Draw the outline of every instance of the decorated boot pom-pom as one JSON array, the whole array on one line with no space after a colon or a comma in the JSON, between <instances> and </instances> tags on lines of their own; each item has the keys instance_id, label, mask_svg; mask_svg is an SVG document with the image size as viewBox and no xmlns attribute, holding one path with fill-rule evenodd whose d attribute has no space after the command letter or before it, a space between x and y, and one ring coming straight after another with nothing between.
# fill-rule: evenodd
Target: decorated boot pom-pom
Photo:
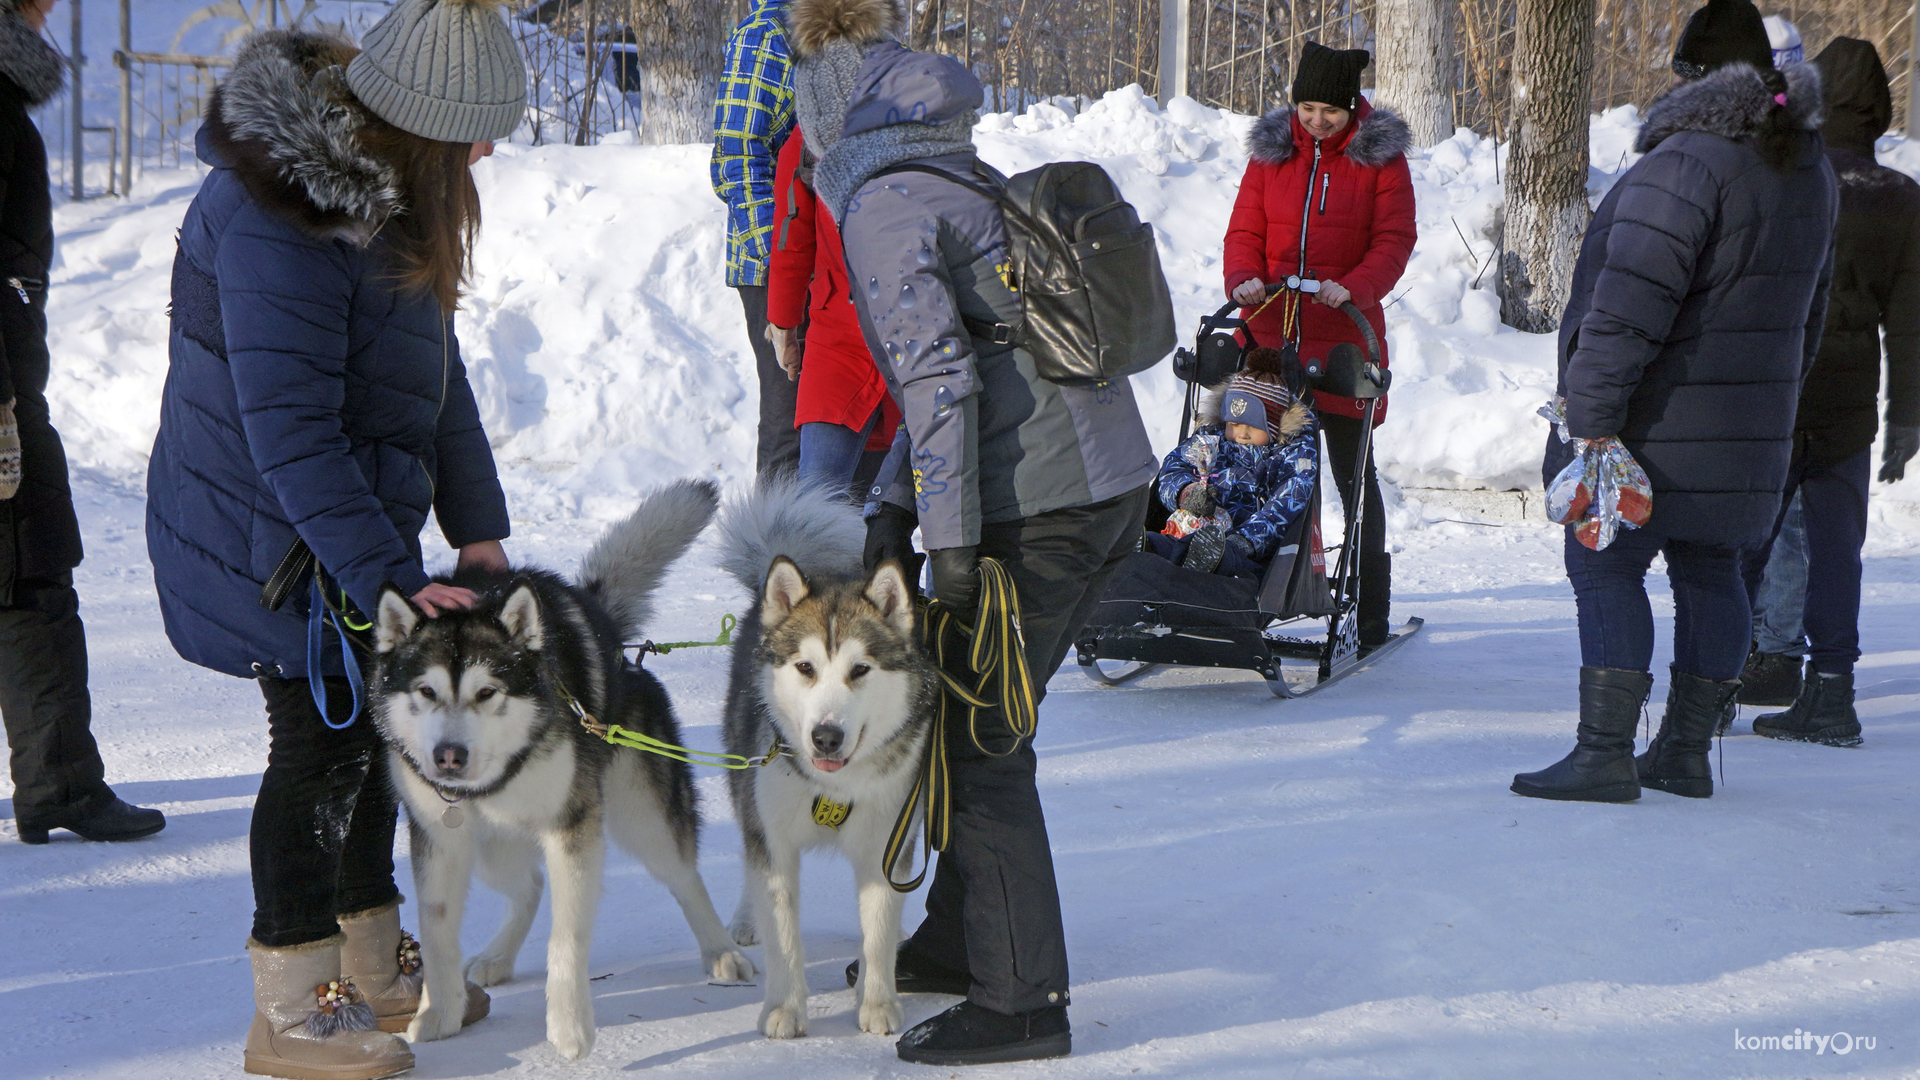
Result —
<instances>
[{"instance_id":1,"label":"decorated boot pom-pom","mask_svg":"<svg viewBox=\"0 0 1920 1080\"><path fill-rule=\"evenodd\" d=\"M397 948L397 962L399 972L403 975L412 975L418 973L422 966L421 950L417 940L408 932L403 929L400 933L400 941Z\"/></svg>"},{"instance_id":2,"label":"decorated boot pom-pom","mask_svg":"<svg viewBox=\"0 0 1920 1080\"><path fill-rule=\"evenodd\" d=\"M305 1022L306 1033L312 1038L325 1038L339 1032L354 1032L375 1030L377 1021L371 1006L362 999L350 979L344 977L339 980L318 985L315 990L316 1006Z\"/></svg>"}]
</instances>

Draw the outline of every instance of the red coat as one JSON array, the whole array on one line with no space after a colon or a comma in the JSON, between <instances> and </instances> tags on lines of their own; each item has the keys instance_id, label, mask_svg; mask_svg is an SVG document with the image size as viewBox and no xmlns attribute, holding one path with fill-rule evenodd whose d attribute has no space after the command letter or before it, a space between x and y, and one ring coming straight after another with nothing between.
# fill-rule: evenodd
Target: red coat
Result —
<instances>
[{"instance_id":1,"label":"red coat","mask_svg":"<svg viewBox=\"0 0 1920 1080\"><path fill-rule=\"evenodd\" d=\"M1411 140L1405 123L1388 109L1375 109L1363 101L1346 129L1317 147L1287 105L1273 110L1256 122L1250 137L1250 160L1237 197L1225 239L1224 274L1227 294L1254 277L1269 283L1300 272L1303 210L1306 214L1306 268L1323 281L1336 281L1352 294L1352 302L1366 314L1380 340L1384 365L1386 341L1382 303L1405 270L1416 239L1415 198L1404 152ZM1348 315L1303 296L1300 335L1301 359L1322 358L1339 342L1365 343ZM1256 343L1279 347L1283 298L1268 306L1249 326ZM1358 418L1365 409L1355 399L1316 395L1316 409ZM1386 415L1384 397L1375 421Z\"/></svg>"},{"instance_id":2,"label":"red coat","mask_svg":"<svg viewBox=\"0 0 1920 1080\"><path fill-rule=\"evenodd\" d=\"M774 325L791 328L808 321L794 423L827 422L861 431L878 405L884 412L867 445L867 450L887 450L900 423L900 413L867 346L851 294L840 237L831 216L809 186L810 171L801 173L805 143L797 127L783 145L776 163L774 233L768 271L768 318Z\"/></svg>"}]
</instances>

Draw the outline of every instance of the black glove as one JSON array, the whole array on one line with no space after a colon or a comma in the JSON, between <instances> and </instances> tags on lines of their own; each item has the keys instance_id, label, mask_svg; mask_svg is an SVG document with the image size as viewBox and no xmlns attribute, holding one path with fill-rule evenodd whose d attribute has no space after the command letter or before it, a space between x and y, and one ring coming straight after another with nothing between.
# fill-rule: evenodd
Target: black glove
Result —
<instances>
[{"instance_id":1,"label":"black glove","mask_svg":"<svg viewBox=\"0 0 1920 1080\"><path fill-rule=\"evenodd\" d=\"M1214 511L1214 503L1205 481L1197 481L1187 485L1178 495L1178 509L1186 511L1198 517L1207 517Z\"/></svg>"},{"instance_id":2,"label":"black glove","mask_svg":"<svg viewBox=\"0 0 1920 1080\"><path fill-rule=\"evenodd\" d=\"M1903 479L1906 465L1920 450L1920 427L1888 424L1883 450L1883 463L1878 477L1881 482L1892 483Z\"/></svg>"},{"instance_id":3,"label":"black glove","mask_svg":"<svg viewBox=\"0 0 1920 1080\"><path fill-rule=\"evenodd\" d=\"M1201 573L1213 573L1218 567L1223 557L1227 541L1225 530L1216 522L1190 533L1187 538L1190 544L1180 565L1185 569Z\"/></svg>"},{"instance_id":4,"label":"black glove","mask_svg":"<svg viewBox=\"0 0 1920 1080\"><path fill-rule=\"evenodd\" d=\"M890 502L879 503L879 510L866 520L866 550L860 554L860 560L866 567L866 573L874 573L874 568L891 558L912 574L912 580L920 580L920 553L914 551L914 529L921 521Z\"/></svg>"},{"instance_id":5,"label":"black glove","mask_svg":"<svg viewBox=\"0 0 1920 1080\"><path fill-rule=\"evenodd\" d=\"M969 546L937 549L927 553L931 563L932 580L935 597L950 607L965 620L970 622L977 607L980 587L978 568L977 548Z\"/></svg>"}]
</instances>

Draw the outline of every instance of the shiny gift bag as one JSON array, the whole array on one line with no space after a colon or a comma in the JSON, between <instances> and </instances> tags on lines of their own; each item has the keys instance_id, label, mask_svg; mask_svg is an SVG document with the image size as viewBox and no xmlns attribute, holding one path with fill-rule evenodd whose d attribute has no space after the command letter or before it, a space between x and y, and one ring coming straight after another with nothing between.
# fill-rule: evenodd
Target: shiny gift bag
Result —
<instances>
[{"instance_id":1,"label":"shiny gift bag","mask_svg":"<svg viewBox=\"0 0 1920 1080\"><path fill-rule=\"evenodd\" d=\"M1547 516L1556 523L1576 526L1576 539L1593 551L1603 550L1612 542L1621 527L1638 528L1649 522L1652 508L1650 480L1625 446L1614 436L1594 440L1572 439L1566 424L1563 399L1556 398L1539 412L1556 426L1561 441L1574 443L1575 457L1546 487Z\"/></svg>"}]
</instances>

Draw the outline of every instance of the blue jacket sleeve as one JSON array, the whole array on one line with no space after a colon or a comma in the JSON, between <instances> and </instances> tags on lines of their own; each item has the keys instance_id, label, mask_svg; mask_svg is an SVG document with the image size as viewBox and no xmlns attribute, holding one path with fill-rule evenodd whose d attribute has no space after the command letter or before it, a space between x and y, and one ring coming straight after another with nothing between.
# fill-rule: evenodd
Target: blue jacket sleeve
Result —
<instances>
[{"instance_id":1,"label":"blue jacket sleeve","mask_svg":"<svg viewBox=\"0 0 1920 1080\"><path fill-rule=\"evenodd\" d=\"M445 332L452 351L448 381L435 435L437 474L434 495L434 511L447 542L454 548L481 541L503 539L510 535L510 524L494 458L480 419L476 403L449 319Z\"/></svg>"},{"instance_id":2,"label":"blue jacket sleeve","mask_svg":"<svg viewBox=\"0 0 1920 1080\"><path fill-rule=\"evenodd\" d=\"M1718 182L1704 163L1680 149L1663 147L1647 155L1619 182L1625 186L1616 204L1613 222L1606 240L1604 262L1592 290L1592 305L1571 340L1574 350L1568 361L1565 377L1569 431L1575 438L1592 439L1617 435L1626 424L1629 402L1648 364L1658 355L1692 286L1696 263L1717 219Z\"/></svg>"},{"instance_id":3,"label":"blue jacket sleeve","mask_svg":"<svg viewBox=\"0 0 1920 1080\"><path fill-rule=\"evenodd\" d=\"M340 418L344 400L348 317L355 280L349 254L343 247L311 240L251 209L231 223L215 260L229 362L250 457L294 529L362 611L375 610L381 588L390 582L410 596L430 581L376 498L354 458Z\"/></svg>"},{"instance_id":4,"label":"blue jacket sleeve","mask_svg":"<svg viewBox=\"0 0 1920 1080\"><path fill-rule=\"evenodd\" d=\"M1260 508L1235 531L1252 546L1252 557L1263 562L1271 559L1291 526L1308 507L1314 494L1318 462L1317 422L1310 423L1280 448L1273 463L1273 491Z\"/></svg>"},{"instance_id":5,"label":"blue jacket sleeve","mask_svg":"<svg viewBox=\"0 0 1920 1080\"><path fill-rule=\"evenodd\" d=\"M728 207L728 285L764 285L774 223L774 184L778 147L794 127L792 63L786 38L776 18L757 18L741 26L729 39L713 112L713 148L709 174L714 192Z\"/></svg>"},{"instance_id":6,"label":"blue jacket sleeve","mask_svg":"<svg viewBox=\"0 0 1920 1080\"><path fill-rule=\"evenodd\" d=\"M1194 433L1166 455L1155 481L1155 491L1162 505L1170 512L1177 509L1179 494L1189 483L1204 482L1205 478L1199 467L1204 437L1204 429Z\"/></svg>"}]
</instances>

